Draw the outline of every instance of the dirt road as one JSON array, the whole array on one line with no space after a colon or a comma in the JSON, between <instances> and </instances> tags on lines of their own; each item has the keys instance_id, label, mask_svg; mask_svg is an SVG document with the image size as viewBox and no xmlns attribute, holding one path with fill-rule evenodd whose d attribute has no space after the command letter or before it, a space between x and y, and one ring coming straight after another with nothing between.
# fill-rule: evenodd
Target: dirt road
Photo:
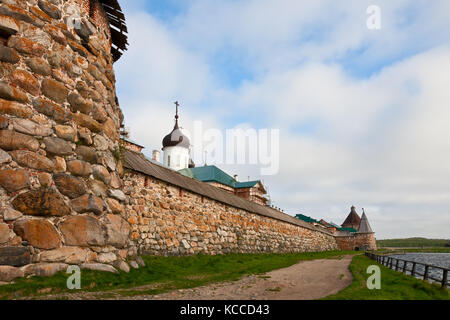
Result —
<instances>
[{"instance_id":1,"label":"dirt road","mask_svg":"<svg viewBox=\"0 0 450 320\"><path fill-rule=\"evenodd\" d=\"M306 261L297 264L286 268L273 271L268 273L263 276L247 276L237 281L214 284L192 289L179 290L154 296L136 296L131 299L170 300L311 300L321 298L336 293L345 288L352 282L352 276L348 268L353 256L346 256L341 259L329 259Z\"/></svg>"},{"instance_id":2,"label":"dirt road","mask_svg":"<svg viewBox=\"0 0 450 320\"><path fill-rule=\"evenodd\" d=\"M348 255L340 258L304 261L286 268L277 270L261 275L244 276L239 281L216 283L192 289L181 289L158 295L139 295L139 291L154 288L155 284L143 287L102 292L85 292L42 296L38 299L100 300L227 300L311 300L325 297L334 294L347 287L352 281L352 276L348 268L353 256ZM122 294L128 291L134 294Z\"/></svg>"}]
</instances>

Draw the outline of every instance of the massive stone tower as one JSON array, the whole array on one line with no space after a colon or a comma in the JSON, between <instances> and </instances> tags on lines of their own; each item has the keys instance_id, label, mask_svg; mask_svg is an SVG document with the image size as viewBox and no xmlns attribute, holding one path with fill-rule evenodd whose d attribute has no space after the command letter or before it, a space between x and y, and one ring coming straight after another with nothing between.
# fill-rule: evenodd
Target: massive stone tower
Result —
<instances>
[{"instance_id":1,"label":"massive stone tower","mask_svg":"<svg viewBox=\"0 0 450 320\"><path fill-rule=\"evenodd\" d=\"M68 264L83 264L88 268L108 267L97 263L119 265L135 251L129 239L130 227L126 221L123 206L128 199L121 190L123 169L119 141L119 131L123 118L116 96L113 64L126 48L127 42L124 18L117 0L0 0L0 225L0 264L22 268L8 269L9 274L20 276L24 274L47 274L66 268Z\"/></svg>"}]
</instances>

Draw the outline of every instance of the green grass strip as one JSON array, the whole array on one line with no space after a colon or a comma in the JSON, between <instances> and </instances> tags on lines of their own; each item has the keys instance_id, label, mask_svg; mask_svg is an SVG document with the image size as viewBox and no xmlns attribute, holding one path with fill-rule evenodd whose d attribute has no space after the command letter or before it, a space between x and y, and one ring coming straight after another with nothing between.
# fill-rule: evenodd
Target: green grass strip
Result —
<instances>
[{"instance_id":1,"label":"green grass strip","mask_svg":"<svg viewBox=\"0 0 450 320\"><path fill-rule=\"evenodd\" d=\"M359 255L354 257L350 266L350 270L354 278L350 286L336 294L325 298L329 300L450 300L450 291L437 284L432 284L415 278L411 276L400 273L383 266L363 255ZM381 272L381 290L368 290L366 282L370 274L367 274L367 268L372 265L379 265Z\"/></svg>"},{"instance_id":2,"label":"green grass strip","mask_svg":"<svg viewBox=\"0 0 450 320\"><path fill-rule=\"evenodd\" d=\"M210 256L202 255L183 257L163 257L147 256L143 257L147 266L139 269L133 269L128 273L122 272L115 274L86 270L82 270L81 277L81 290L69 291L66 286L68 275L61 272L52 277L35 277L18 279L15 284L0 286L0 299L31 298L50 294L61 294L83 292L117 292L122 295L127 296L142 294L156 294L178 289L184 289L196 287L216 282L239 280L243 275L262 274L274 270L291 266L302 260L309 260L329 258L339 258L345 255L356 253L351 251L331 251L327 252L280 254L234 254ZM151 288L136 288L146 286Z\"/></svg>"}]
</instances>

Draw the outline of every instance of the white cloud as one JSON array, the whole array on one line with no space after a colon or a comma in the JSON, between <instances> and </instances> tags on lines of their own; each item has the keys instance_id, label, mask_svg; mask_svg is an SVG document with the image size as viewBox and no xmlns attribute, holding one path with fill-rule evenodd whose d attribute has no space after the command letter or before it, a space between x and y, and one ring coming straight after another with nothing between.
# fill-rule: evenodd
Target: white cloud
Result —
<instances>
[{"instance_id":1,"label":"white cloud","mask_svg":"<svg viewBox=\"0 0 450 320\"><path fill-rule=\"evenodd\" d=\"M116 65L120 101L133 139L146 145L149 150L160 147L162 137L171 130L173 123L173 100L182 101L182 124L191 130L193 120L204 120L205 127L226 128L234 117L233 127L242 123L281 129L281 161L279 174L263 178L276 204L293 214L297 212L342 223L352 204L365 207L371 223L379 238L409 236L448 237L450 191L450 149L448 120L450 116L450 76L446 70L450 70L449 23L447 18L449 5L447 1L424 2L420 1L380 1L383 17L383 30L378 33L370 33L365 27L365 9L370 1L340 3L333 1L284 1L255 0L232 2L197 0L191 2L188 11L166 23L142 12L130 11L127 18L130 35L130 49ZM254 78L234 88L221 87L214 59L218 51L234 49L242 63L252 71ZM237 173L244 181L247 176L258 178L258 168L254 166L221 166L231 174ZM372 69L380 63L386 64L370 77L356 77L346 66L351 65L359 70ZM365 48L364 54L353 55L348 53Z\"/></svg>"}]
</instances>

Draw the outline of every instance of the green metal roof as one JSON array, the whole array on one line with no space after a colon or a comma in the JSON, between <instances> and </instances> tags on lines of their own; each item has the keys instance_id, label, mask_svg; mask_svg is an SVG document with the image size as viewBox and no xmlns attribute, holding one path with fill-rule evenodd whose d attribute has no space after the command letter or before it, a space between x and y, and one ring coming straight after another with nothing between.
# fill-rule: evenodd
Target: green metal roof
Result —
<instances>
[{"instance_id":1,"label":"green metal roof","mask_svg":"<svg viewBox=\"0 0 450 320\"><path fill-rule=\"evenodd\" d=\"M314 223L320 223L320 222L310 217L306 216L302 214L297 214L295 217L306 222L312 223L316 222Z\"/></svg>"},{"instance_id":2,"label":"green metal roof","mask_svg":"<svg viewBox=\"0 0 450 320\"><path fill-rule=\"evenodd\" d=\"M215 181L231 187L234 187L235 182L234 178L230 176L215 166L202 166L204 167L189 168L180 170L179 172L184 175L205 182L210 182Z\"/></svg>"},{"instance_id":3,"label":"green metal roof","mask_svg":"<svg viewBox=\"0 0 450 320\"><path fill-rule=\"evenodd\" d=\"M241 188L251 188L255 186L255 185L259 183L259 181L250 181L248 182L237 182L234 184L234 188L240 189Z\"/></svg>"},{"instance_id":4,"label":"green metal roof","mask_svg":"<svg viewBox=\"0 0 450 320\"><path fill-rule=\"evenodd\" d=\"M336 229L340 231L346 231L351 232L355 233L353 232L357 232L357 230L353 228L338 228L340 229Z\"/></svg>"},{"instance_id":5,"label":"green metal roof","mask_svg":"<svg viewBox=\"0 0 450 320\"><path fill-rule=\"evenodd\" d=\"M261 181L258 181L238 182L232 177L226 173L222 170L215 166L202 166L204 167L189 168L180 170L179 173L189 177L194 178L200 181L205 182L216 182L238 189L255 187L254 186Z\"/></svg>"}]
</instances>

